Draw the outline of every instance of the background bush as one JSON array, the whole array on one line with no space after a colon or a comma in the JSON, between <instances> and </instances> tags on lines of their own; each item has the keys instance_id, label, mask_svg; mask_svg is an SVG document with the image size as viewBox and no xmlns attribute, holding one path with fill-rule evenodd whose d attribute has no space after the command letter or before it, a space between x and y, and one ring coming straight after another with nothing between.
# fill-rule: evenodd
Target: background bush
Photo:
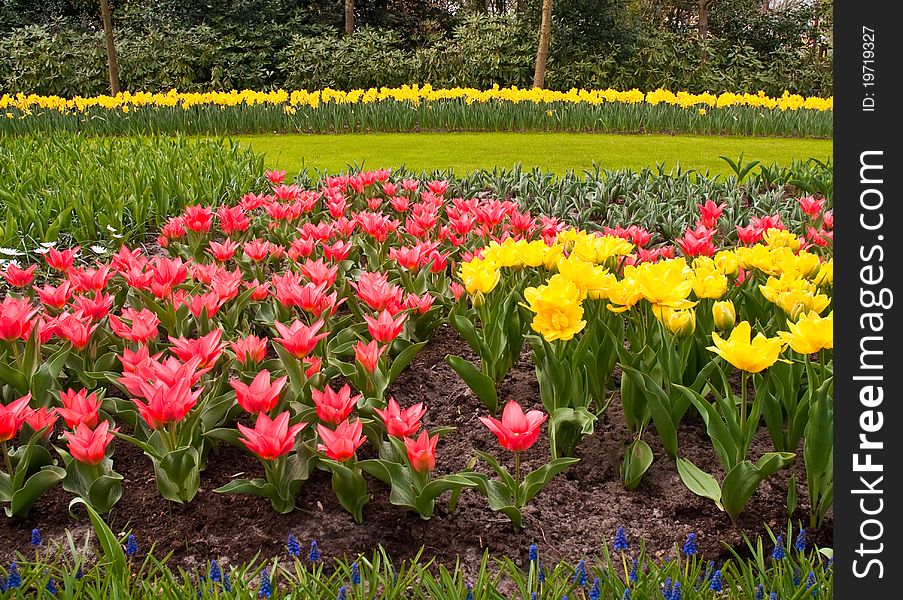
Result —
<instances>
[{"instance_id":1,"label":"background bush","mask_svg":"<svg viewBox=\"0 0 903 600\"><path fill-rule=\"evenodd\" d=\"M212 4L198 0L113 0L115 29L123 89L153 91L178 90L360 88L429 82L436 87L532 86L540 0L492 0L475 8L453 0L441 3L429 0L357 0L355 34L341 35L342 3L338 0L229 0ZM559 0L555 5L552 47L546 82L551 89L587 88L652 89L663 87L694 92L759 91L778 96L785 90L806 95L831 96L833 81L830 50L830 2L805 3L798 9L762 13L760 0L713 0L708 37L700 38L684 0ZM85 0L55 0L38 4L21 0L0 0L0 92L93 96L107 92L104 44L95 2Z\"/></svg>"}]
</instances>

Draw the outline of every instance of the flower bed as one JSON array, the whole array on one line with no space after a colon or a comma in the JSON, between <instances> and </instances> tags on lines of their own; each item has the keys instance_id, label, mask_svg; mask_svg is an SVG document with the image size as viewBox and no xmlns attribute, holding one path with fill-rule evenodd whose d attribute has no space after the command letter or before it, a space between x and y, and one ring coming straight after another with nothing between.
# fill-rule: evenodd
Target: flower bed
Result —
<instances>
[{"instance_id":1,"label":"flower bed","mask_svg":"<svg viewBox=\"0 0 903 600\"><path fill-rule=\"evenodd\" d=\"M190 550L179 545L188 528L210 527L200 536L220 554L239 555L250 539L278 539L277 530L299 526L309 538L343 539L342 552L359 553L380 543L404 554L425 543L447 558L487 544L513 554L526 537L559 538L561 556L591 552L587 537L612 528L633 510L631 529L664 549L673 543L675 515L686 515L686 533L707 531L700 544L716 555L718 538L736 541L743 530L757 533L763 523L809 514L812 533L831 537L823 525L830 503L830 405L831 327L831 213L818 198L799 199L805 219L793 233L773 214L735 227L742 245L726 250L716 227L724 206L701 202L698 222L674 243L626 222L596 235L574 230L556 218L523 213L515 203L487 198L446 198L446 181L394 180L386 170L330 178L312 190L282 183L284 173L269 173L271 192L246 195L236 206L191 206L167 223L153 252L122 247L109 264L75 265L77 251L51 248L40 265L6 267L7 294L2 306L4 402L0 410L0 437L10 478L1 489L8 515L49 521L59 529L69 522L62 507L73 495L188 558ZM13 532L35 521L10 520L2 526ZM762 333L750 344L750 328Z\"/></svg>"},{"instance_id":2,"label":"flower bed","mask_svg":"<svg viewBox=\"0 0 903 600\"><path fill-rule=\"evenodd\" d=\"M692 94L659 89L645 93L639 90L571 90L567 92L540 89L496 88L481 90L469 88L436 89L418 85L343 92L331 89L260 92L250 90L201 93L129 93L107 96L65 98L22 94L0 96L0 132L23 134L58 129L101 134L196 133L223 134L289 132L334 133L353 131L525 131L673 132L719 134L831 136L833 98L804 97L787 93L777 98L763 94Z\"/></svg>"}]
</instances>

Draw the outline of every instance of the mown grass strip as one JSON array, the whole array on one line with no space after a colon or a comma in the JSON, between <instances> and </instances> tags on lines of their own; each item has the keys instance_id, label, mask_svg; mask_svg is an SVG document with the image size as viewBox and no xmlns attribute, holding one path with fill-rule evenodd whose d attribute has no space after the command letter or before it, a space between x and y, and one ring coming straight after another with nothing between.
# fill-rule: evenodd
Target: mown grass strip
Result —
<instances>
[{"instance_id":1,"label":"mown grass strip","mask_svg":"<svg viewBox=\"0 0 903 600\"><path fill-rule=\"evenodd\" d=\"M703 136L525 133L420 133L413 134L281 135L238 136L233 138L264 154L268 168L285 169L292 175L306 169L312 175L314 168L337 172L355 164L370 168L405 167L412 170L452 169L458 174L496 167L509 168L520 162L526 168L536 167L559 174L572 170L592 169L594 162L606 169L641 169L663 163L668 168L693 169L720 175L731 174L731 168L718 156L725 155L735 159L742 153L745 161L759 160L764 164L789 164L794 160L816 158L826 162L833 153L833 140Z\"/></svg>"}]
</instances>

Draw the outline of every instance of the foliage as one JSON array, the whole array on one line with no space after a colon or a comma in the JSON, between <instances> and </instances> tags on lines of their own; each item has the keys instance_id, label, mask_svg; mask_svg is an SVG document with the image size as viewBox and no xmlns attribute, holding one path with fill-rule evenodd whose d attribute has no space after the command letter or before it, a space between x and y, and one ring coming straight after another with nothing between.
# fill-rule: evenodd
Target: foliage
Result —
<instances>
[{"instance_id":1,"label":"foliage","mask_svg":"<svg viewBox=\"0 0 903 600\"><path fill-rule=\"evenodd\" d=\"M169 216L190 204L200 201L222 201L254 187L263 169L262 158L236 144L217 140L188 140L184 138L87 138L77 135L60 134L37 137L0 138L0 244L5 247L33 249L50 242L89 244L99 242L99 253L113 251L124 241L138 241L161 226Z\"/></svg>"},{"instance_id":2,"label":"foliage","mask_svg":"<svg viewBox=\"0 0 903 600\"><path fill-rule=\"evenodd\" d=\"M790 523L779 539L769 528L764 538L746 539L748 557L729 547L734 557L720 564L705 561L688 543L674 559L659 559L646 552L644 544L612 552L606 544L595 554L574 562L545 560L543 550L531 545L525 561L518 557L492 556L486 550L474 572L461 565L437 565L419 553L409 560L393 562L381 546L370 555L345 558L319 558L312 562L300 556L300 545L293 535L281 555L230 565L226 571L215 558L190 570L176 566L170 556L159 557L154 548L142 550L133 536L117 537L91 508L87 509L102 551L95 560L89 532L83 543L68 531L64 542L39 548L33 557L17 556L14 566L0 567L0 578L16 583L11 594L24 593L37 598L69 598L178 599L190 597L314 597L389 598L417 600L472 597L488 600L559 600L564 597L615 600L626 598L718 598L737 600L757 597L800 598L804 596L833 597L832 549L810 546L804 530L795 536L799 545L773 557L770 549L797 534Z\"/></svg>"},{"instance_id":3,"label":"foliage","mask_svg":"<svg viewBox=\"0 0 903 600\"><path fill-rule=\"evenodd\" d=\"M313 89L330 86L346 89L427 81L437 87L531 86L535 56L535 23L525 17L466 14L446 21L455 25L445 32L442 20L425 14L418 29L407 12L404 18L374 19L348 36L339 36L338 27L325 25L321 17L303 10L280 17L263 16L198 19L166 18L156 26L142 23L143 17L118 26L116 33L123 89L157 91L175 87L188 92L214 88ZM593 7L591 18L567 19L563 12L553 35L552 53L546 80L550 89L591 88L654 89L660 86L697 92L726 90L779 95L786 90L808 95L830 95L833 81L830 56L813 50L792 37L765 50L753 46L760 42L724 35L701 39L692 33L607 26L625 20ZM89 27L58 18L50 21L39 20L11 29L0 41L0 91L87 96L107 91L103 37L94 20ZM581 0L572 0L575 10L582 12ZM408 10L407 2L398 5L399 10ZM364 11L368 3L356 3Z\"/></svg>"}]
</instances>

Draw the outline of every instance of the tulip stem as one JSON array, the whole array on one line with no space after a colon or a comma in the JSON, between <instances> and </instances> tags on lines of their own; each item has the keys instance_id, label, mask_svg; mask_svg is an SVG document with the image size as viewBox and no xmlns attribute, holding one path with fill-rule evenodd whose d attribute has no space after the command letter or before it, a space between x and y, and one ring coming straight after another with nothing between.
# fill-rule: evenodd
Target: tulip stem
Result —
<instances>
[{"instance_id":1,"label":"tulip stem","mask_svg":"<svg viewBox=\"0 0 903 600\"><path fill-rule=\"evenodd\" d=\"M7 470L7 473L11 479L13 476L13 472L11 462L8 451L7 443L7 441L0 442L0 447L2 450L5 466Z\"/></svg>"},{"instance_id":2,"label":"tulip stem","mask_svg":"<svg viewBox=\"0 0 903 600\"><path fill-rule=\"evenodd\" d=\"M515 476L515 483L519 486L521 482L520 474L521 464L521 452L514 452Z\"/></svg>"},{"instance_id":3,"label":"tulip stem","mask_svg":"<svg viewBox=\"0 0 903 600\"><path fill-rule=\"evenodd\" d=\"M741 413L740 422L741 428L745 427L747 418L747 381L748 373L745 371L741 371Z\"/></svg>"}]
</instances>

